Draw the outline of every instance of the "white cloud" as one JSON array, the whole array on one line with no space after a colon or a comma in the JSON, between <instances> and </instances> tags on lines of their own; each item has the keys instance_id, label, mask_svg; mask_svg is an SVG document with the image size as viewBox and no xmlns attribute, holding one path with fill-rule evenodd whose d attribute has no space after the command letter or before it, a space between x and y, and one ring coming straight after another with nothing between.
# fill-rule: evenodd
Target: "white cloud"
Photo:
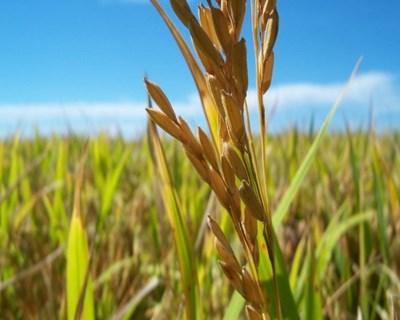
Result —
<instances>
[{"instance_id":1,"label":"white cloud","mask_svg":"<svg viewBox=\"0 0 400 320\"><path fill-rule=\"evenodd\" d=\"M147 114L145 110L147 102L131 102L97 103L72 102L66 103L26 104L11 105L13 104L0 104L0 136L21 132L29 135L34 127L38 127L41 133L46 134L53 132L63 133L71 129L75 132L89 134L95 134L101 131L105 131L111 134L121 131L128 136L135 135L144 131L147 119ZM173 104L177 114L182 115L190 124L195 124L201 115L201 106L197 95L192 95L184 102L179 102Z\"/></svg>"},{"instance_id":2,"label":"white cloud","mask_svg":"<svg viewBox=\"0 0 400 320\"><path fill-rule=\"evenodd\" d=\"M328 107L332 105L339 94L343 89L346 83L343 82L339 83L322 84L314 83L300 83L286 84L272 87L265 97L267 106L277 102L278 108L296 108L301 106L314 107ZM393 76L389 74L381 72L371 72L358 75L352 83L350 88L345 97L343 104L349 105L353 108L362 107L368 108L372 98L378 109L396 108L400 108L400 95L396 90L395 82ZM250 90L248 98L250 106L256 107L256 91Z\"/></svg>"},{"instance_id":3,"label":"white cloud","mask_svg":"<svg viewBox=\"0 0 400 320\"><path fill-rule=\"evenodd\" d=\"M40 104L0 105L0 117L3 119L10 117L18 117L33 120L50 119L58 117L87 117L94 118L109 117L113 118L124 117L143 117L145 114L144 108L146 103L127 102L117 103L93 103L76 102L72 103L50 104Z\"/></svg>"},{"instance_id":4,"label":"white cloud","mask_svg":"<svg viewBox=\"0 0 400 320\"><path fill-rule=\"evenodd\" d=\"M118 128L131 134L143 131L145 126L147 116L145 110L146 102L87 103L83 102L70 103L11 105L0 105L0 135L14 132L22 127L26 130L36 125L42 130L47 132L56 131L69 127L80 132L96 133L100 130L105 130L109 132L116 132ZM268 109L276 102L282 119L279 124L287 123L289 118L298 119L299 115L309 117L312 110L325 110L321 114L331 107L336 98L346 84L342 83L321 84L315 83L295 83L273 86L265 97ZM352 112L358 116L368 110L372 97L374 104L374 113L390 119L392 113L400 120L400 94L394 78L390 74L379 72L371 72L358 75L354 81L343 102L346 111ZM181 115L191 124L204 124L201 105L198 96L194 94L181 101L172 102L177 114ZM248 104L254 114L256 108L256 90L250 89L248 95Z\"/></svg>"},{"instance_id":5,"label":"white cloud","mask_svg":"<svg viewBox=\"0 0 400 320\"><path fill-rule=\"evenodd\" d=\"M117 128L131 136L143 130L146 117L145 107L144 103L129 102L115 103L88 103L78 102L76 103L49 104L5 105L0 105L0 136L21 132L29 135L34 127L38 127L41 133L46 134L53 132L63 133L71 129L76 132L88 134L94 134L100 131L106 131L110 133L118 132Z\"/></svg>"},{"instance_id":6,"label":"white cloud","mask_svg":"<svg viewBox=\"0 0 400 320\"><path fill-rule=\"evenodd\" d=\"M89 103L81 102L73 102L71 103L64 103L5 105L0 105L0 120L9 117L49 118L61 116L74 117L78 116L97 117L109 117L113 118L124 117L145 117L146 102ZM342 83L321 84L315 83L292 83L276 86L272 86L265 96L266 105L278 102L278 108L296 108L300 106L313 106L330 107L346 84ZM393 76L379 72L372 72L357 76L353 82L350 89L347 93L344 102L355 107L363 106L368 108L371 97L379 108L400 108L400 92L396 90ZM172 103L177 114L185 116L196 116L202 112L201 105L197 94L191 94L183 101L176 101ZM256 109L256 89L250 89L247 98L250 109Z\"/></svg>"}]
</instances>

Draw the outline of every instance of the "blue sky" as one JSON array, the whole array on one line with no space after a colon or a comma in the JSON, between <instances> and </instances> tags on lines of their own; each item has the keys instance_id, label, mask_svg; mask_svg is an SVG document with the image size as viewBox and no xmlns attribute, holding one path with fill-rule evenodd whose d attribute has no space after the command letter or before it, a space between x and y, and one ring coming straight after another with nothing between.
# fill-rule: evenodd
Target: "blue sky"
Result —
<instances>
[{"instance_id":1,"label":"blue sky","mask_svg":"<svg viewBox=\"0 0 400 320\"><path fill-rule=\"evenodd\" d=\"M146 95L142 80L145 73L162 87L178 110L192 123L199 122L200 109L194 86L181 55L161 19L148 0L14 0L0 2L0 136L20 130L26 133L36 124L43 133L64 130L68 125L78 131L93 133L103 129L112 132L120 128L128 135L143 130L144 110ZM369 108L372 104L376 123L384 127L400 127L400 24L399 20L400 4L399 0L329 1L311 0L306 2L294 1L278 1L280 20L273 85L266 96L267 106L277 103L277 110L271 122L271 128L279 129L293 123L307 123L313 113L321 121L346 81L359 57L364 57L357 79L337 115L335 125L340 125L344 118L353 123L365 122ZM250 87L248 98L250 107L255 109L254 88L254 63L249 63ZM250 51L252 42L247 18L243 31ZM162 5L171 13L168 1L161 0ZM200 3L196 0L190 0L193 9Z\"/></svg>"}]
</instances>

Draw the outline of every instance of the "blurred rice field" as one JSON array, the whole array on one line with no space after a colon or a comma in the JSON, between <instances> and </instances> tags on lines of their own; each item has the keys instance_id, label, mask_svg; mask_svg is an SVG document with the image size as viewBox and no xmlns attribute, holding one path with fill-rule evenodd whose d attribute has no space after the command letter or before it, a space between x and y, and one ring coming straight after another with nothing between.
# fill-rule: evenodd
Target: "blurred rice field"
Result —
<instances>
[{"instance_id":1,"label":"blurred rice field","mask_svg":"<svg viewBox=\"0 0 400 320\"><path fill-rule=\"evenodd\" d=\"M71 236L73 210L80 207L80 214L74 214L75 222L82 225L83 243L77 247L87 246L85 258L88 268L73 271L88 279L87 289L92 297L94 319L180 319L184 314L182 287L173 236L160 193L160 188L146 137L128 141L119 136L111 137L101 134L88 140L76 135L42 137L37 133L33 138L25 139L16 135L0 141L0 319L67 319L68 310L67 277L68 240ZM376 135L372 129L368 131L332 133L327 136L281 227L277 233L286 264L293 295L301 316L306 304L307 273L303 271L308 259L306 252L308 235L312 232L317 244L324 244L316 250L320 271L317 275L324 319L356 319L361 310L366 319L398 319L400 311L400 131ZM203 314L206 319L226 319L233 292L218 266L212 235L204 223L208 213L220 221L226 234L233 239L232 226L207 186L201 182L177 143L163 138L173 183L196 260ZM269 194L273 212L288 187L314 138L314 132L303 133L294 128L269 137L268 162ZM81 176L82 188L74 200Z\"/></svg>"}]
</instances>

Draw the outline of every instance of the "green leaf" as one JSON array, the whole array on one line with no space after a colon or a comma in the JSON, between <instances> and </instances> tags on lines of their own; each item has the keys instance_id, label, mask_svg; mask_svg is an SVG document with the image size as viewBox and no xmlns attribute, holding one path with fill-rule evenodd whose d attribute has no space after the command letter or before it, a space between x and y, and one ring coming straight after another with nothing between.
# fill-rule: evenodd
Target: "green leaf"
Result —
<instances>
[{"instance_id":1,"label":"green leaf","mask_svg":"<svg viewBox=\"0 0 400 320\"><path fill-rule=\"evenodd\" d=\"M192 245L189 238L189 232L182 216L181 208L178 199L177 195L171 180L171 175L162 144L155 125L153 122L149 121L148 128L148 134L152 160L157 171L162 200L172 229L175 247L178 257L179 266L181 275L181 280L185 297L186 315L188 319L192 320L203 319L203 313L198 280L197 267Z\"/></svg>"},{"instance_id":2,"label":"green leaf","mask_svg":"<svg viewBox=\"0 0 400 320\"><path fill-rule=\"evenodd\" d=\"M301 164L294 177L290 185L279 203L278 207L275 211L272 218L273 222L274 229L277 230L280 225L285 217L288 211L289 207L293 200L311 165L322 142L329 125L348 88L349 88L351 83L354 78L360 64L361 60L359 61L354 69L352 74L344 89L338 97L324 122L308 152Z\"/></svg>"},{"instance_id":3,"label":"green leaf","mask_svg":"<svg viewBox=\"0 0 400 320\"><path fill-rule=\"evenodd\" d=\"M225 310L223 320L226 320L239 319L239 317L245 304L245 299L235 290L233 293L229 303L226 309Z\"/></svg>"},{"instance_id":4,"label":"green leaf","mask_svg":"<svg viewBox=\"0 0 400 320\"><path fill-rule=\"evenodd\" d=\"M87 152L81 160L75 192L73 213L70 227L67 250L66 256L67 260L66 274L67 300L67 312L68 320L81 319L90 320L95 319L92 279L90 274L89 253L87 235L82 223L80 207L80 198L84 172L84 164Z\"/></svg>"},{"instance_id":5,"label":"green leaf","mask_svg":"<svg viewBox=\"0 0 400 320\"><path fill-rule=\"evenodd\" d=\"M322 309L321 288L318 274L316 271L316 261L314 244L314 240L311 235L308 242L308 247L307 254L309 257L308 262L306 267L308 276L308 280L306 284L306 298L305 319L323 320Z\"/></svg>"}]
</instances>

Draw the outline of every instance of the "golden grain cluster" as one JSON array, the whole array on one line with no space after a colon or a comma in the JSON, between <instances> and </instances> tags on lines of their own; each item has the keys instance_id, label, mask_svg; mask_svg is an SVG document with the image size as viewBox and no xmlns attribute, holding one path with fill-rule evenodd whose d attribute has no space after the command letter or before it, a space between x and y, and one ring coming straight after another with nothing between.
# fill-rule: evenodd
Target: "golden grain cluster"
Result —
<instances>
[{"instance_id":1,"label":"golden grain cluster","mask_svg":"<svg viewBox=\"0 0 400 320\"><path fill-rule=\"evenodd\" d=\"M217 1L217 8L208 0L208 7L202 5L198 7L198 20L190 9L186 1L173 0L171 4L175 12L190 33L194 48L206 74L197 75L202 79L197 81L207 84L205 90L200 93L204 101L211 102L206 108L217 117L215 135L210 137L203 129L198 128L196 137L183 118L176 115L170 102L158 85L145 78L146 89L160 110L148 108L148 113L153 121L181 143L188 158L201 177L213 190L230 217L244 252L245 262L239 262L218 223L210 216L207 223L215 236L215 245L220 257L220 266L232 285L248 302L246 309L249 319L258 319L267 317L267 301L258 276L259 252L257 220L262 223L264 239L268 248L268 253L274 270L274 259L272 227L266 191L261 182L250 129L246 98L248 86L247 54L246 41L241 36L247 1ZM261 125L265 127L265 114L262 96L268 89L271 83L274 56L273 50L278 28L278 16L275 1L268 0L252 2L252 21L257 58L256 69Z\"/></svg>"}]
</instances>

